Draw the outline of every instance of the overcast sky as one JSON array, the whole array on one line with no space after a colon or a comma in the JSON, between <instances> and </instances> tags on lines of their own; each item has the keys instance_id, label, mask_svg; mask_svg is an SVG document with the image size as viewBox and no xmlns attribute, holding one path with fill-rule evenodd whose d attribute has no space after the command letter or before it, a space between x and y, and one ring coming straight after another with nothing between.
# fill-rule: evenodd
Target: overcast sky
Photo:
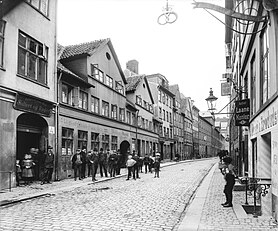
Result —
<instances>
[{"instance_id":1,"label":"overcast sky","mask_svg":"<svg viewBox=\"0 0 278 231\"><path fill-rule=\"evenodd\" d=\"M58 0L58 42L62 45L70 45L102 39L110 38L123 70L126 68L126 63L128 60L135 59L139 62L139 74L152 74L159 73L165 76L171 85L178 84L182 93L186 96L190 97L195 101L195 105L202 111L207 110L207 105L205 100L208 96L210 87L213 87L214 95L218 98L216 107L219 112L228 102L228 97L221 97L221 83L222 75L225 71L225 45L224 40L225 28L223 24L202 9L193 9L193 0L168 0L169 4L179 17L174 24L158 25L157 20L166 5L166 0ZM208 2L223 6L225 0L201 0ZM216 16L223 21L224 16L215 12L211 12Z\"/></svg>"}]
</instances>

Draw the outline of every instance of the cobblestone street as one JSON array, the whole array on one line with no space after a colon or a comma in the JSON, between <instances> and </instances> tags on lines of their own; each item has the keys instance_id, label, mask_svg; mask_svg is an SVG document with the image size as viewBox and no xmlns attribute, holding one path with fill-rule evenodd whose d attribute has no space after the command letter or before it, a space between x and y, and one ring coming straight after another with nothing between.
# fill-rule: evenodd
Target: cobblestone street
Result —
<instances>
[{"instance_id":1,"label":"cobblestone street","mask_svg":"<svg viewBox=\"0 0 278 231\"><path fill-rule=\"evenodd\" d=\"M194 192L204 176L215 162L215 160L204 160L200 161L183 163L162 168L160 178L154 178L153 174L141 173L140 179L126 181L125 177L117 178L110 181L101 182L96 184L90 184L70 190L65 190L58 192L51 196L39 198L27 201L7 207L1 208L0 217L1 230L173 230L178 224L186 206Z\"/></svg>"}]
</instances>

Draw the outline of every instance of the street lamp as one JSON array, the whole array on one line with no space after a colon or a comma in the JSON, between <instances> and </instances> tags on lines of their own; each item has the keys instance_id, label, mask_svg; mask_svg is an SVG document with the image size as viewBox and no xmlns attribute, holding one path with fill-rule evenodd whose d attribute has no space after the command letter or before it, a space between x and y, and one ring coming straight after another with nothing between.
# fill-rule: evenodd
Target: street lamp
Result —
<instances>
[{"instance_id":1,"label":"street lamp","mask_svg":"<svg viewBox=\"0 0 278 231\"><path fill-rule=\"evenodd\" d=\"M212 113L210 114L214 114L214 112L216 109L216 101L218 98L213 95L213 91L212 88L210 88L209 95L205 100L206 100L208 105L208 110Z\"/></svg>"}]
</instances>

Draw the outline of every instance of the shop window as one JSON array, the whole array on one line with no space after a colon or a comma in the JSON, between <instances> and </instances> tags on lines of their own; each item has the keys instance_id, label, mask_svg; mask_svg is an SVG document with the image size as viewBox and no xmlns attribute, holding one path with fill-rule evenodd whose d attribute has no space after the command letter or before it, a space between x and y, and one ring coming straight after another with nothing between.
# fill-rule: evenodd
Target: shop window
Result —
<instances>
[{"instance_id":1,"label":"shop window","mask_svg":"<svg viewBox=\"0 0 278 231\"><path fill-rule=\"evenodd\" d=\"M111 139L111 150L115 150L116 152L118 145L118 137L116 136L112 136Z\"/></svg>"},{"instance_id":2,"label":"shop window","mask_svg":"<svg viewBox=\"0 0 278 231\"><path fill-rule=\"evenodd\" d=\"M32 6L38 10L43 14L46 16L48 16L49 6L49 0L27 0L28 3L32 5Z\"/></svg>"},{"instance_id":3,"label":"shop window","mask_svg":"<svg viewBox=\"0 0 278 231\"><path fill-rule=\"evenodd\" d=\"M95 113L99 114L99 99L95 97L92 96L91 99L91 111Z\"/></svg>"},{"instance_id":4,"label":"shop window","mask_svg":"<svg viewBox=\"0 0 278 231\"><path fill-rule=\"evenodd\" d=\"M105 134L103 135L102 136L102 147L104 151L107 151L109 148L109 135Z\"/></svg>"},{"instance_id":5,"label":"shop window","mask_svg":"<svg viewBox=\"0 0 278 231\"><path fill-rule=\"evenodd\" d=\"M73 131L74 131L73 129L65 128L63 126L62 131L62 155L72 155L73 153Z\"/></svg>"},{"instance_id":6,"label":"shop window","mask_svg":"<svg viewBox=\"0 0 278 231\"><path fill-rule=\"evenodd\" d=\"M99 133L96 133L92 132L91 135L91 149L93 150L95 147L99 152L99 142L100 144L99 139Z\"/></svg>"},{"instance_id":7,"label":"shop window","mask_svg":"<svg viewBox=\"0 0 278 231\"><path fill-rule=\"evenodd\" d=\"M26 35L21 32L19 32L18 47L18 74L20 75L31 79L42 84L46 84L47 82L46 75L47 77L47 64L48 48L41 43Z\"/></svg>"},{"instance_id":8,"label":"shop window","mask_svg":"<svg viewBox=\"0 0 278 231\"><path fill-rule=\"evenodd\" d=\"M78 148L81 149L84 147L88 148L87 147L88 137L88 133L85 131L78 130Z\"/></svg>"},{"instance_id":9,"label":"shop window","mask_svg":"<svg viewBox=\"0 0 278 231\"><path fill-rule=\"evenodd\" d=\"M104 101L102 101L102 115L108 117L109 115L109 103Z\"/></svg>"},{"instance_id":10,"label":"shop window","mask_svg":"<svg viewBox=\"0 0 278 231\"><path fill-rule=\"evenodd\" d=\"M1 20L0 21L0 67L3 67L3 63L4 51L4 37L5 25L5 21Z\"/></svg>"}]
</instances>

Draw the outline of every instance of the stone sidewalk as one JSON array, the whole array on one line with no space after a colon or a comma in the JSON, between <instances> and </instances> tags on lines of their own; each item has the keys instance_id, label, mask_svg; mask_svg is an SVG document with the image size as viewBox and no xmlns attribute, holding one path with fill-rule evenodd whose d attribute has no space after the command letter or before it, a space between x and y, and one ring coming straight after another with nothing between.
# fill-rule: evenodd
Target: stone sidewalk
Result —
<instances>
[{"instance_id":1,"label":"stone sidewalk","mask_svg":"<svg viewBox=\"0 0 278 231\"><path fill-rule=\"evenodd\" d=\"M241 205L245 205L245 191L233 191L233 208L224 208L221 204L225 201L225 196L223 192L225 182L222 175L219 170L217 163L207 175L198 189L192 202L186 211L185 216L179 226L177 231L194 231L211 230L224 231L228 230L232 231L243 230L263 231L268 230L278 230L278 224L271 217L259 216L256 218L251 214L247 214ZM248 201L251 205L253 201L251 195L249 195Z\"/></svg>"}]
</instances>

